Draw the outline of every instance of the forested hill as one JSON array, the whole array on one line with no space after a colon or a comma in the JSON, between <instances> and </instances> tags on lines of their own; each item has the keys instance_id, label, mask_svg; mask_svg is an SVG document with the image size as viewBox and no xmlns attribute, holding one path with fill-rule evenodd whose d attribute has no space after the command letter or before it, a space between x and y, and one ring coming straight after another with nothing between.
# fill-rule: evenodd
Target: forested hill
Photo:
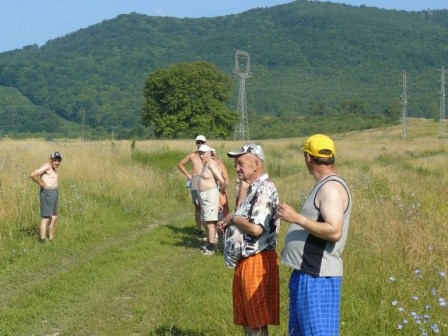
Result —
<instances>
[{"instance_id":1,"label":"forested hill","mask_svg":"<svg viewBox=\"0 0 448 336\"><path fill-rule=\"evenodd\" d=\"M0 53L0 86L15 88L35 105L53 112L64 119L88 125L99 130L123 132L139 126L144 80L152 71L180 62L203 60L215 64L231 76L236 49L247 51L251 57L252 77L247 80L247 103L250 114L284 116L309 114L318 110L335 111L346 105L355 106L368 114L382 113L392 105L399 103L402 90L400 82L403 71L408 75L407 91L409 116L435 117L438 113L440 86L440 70L448 61L448 10L410 12L297 0L290 3L267 8L258 8L239 14L212 18L186 19L155 17L134 13L123 15L49 41L42 47L30 45L18 50ZM8 109L9 113L25 113L18 107L0 106L0 116ZM0 132L6 133L11 130L7 124L1 124ZM237 84L235 80L235 98L230 104L236 108Z\"/></svg>"}]
</instances>

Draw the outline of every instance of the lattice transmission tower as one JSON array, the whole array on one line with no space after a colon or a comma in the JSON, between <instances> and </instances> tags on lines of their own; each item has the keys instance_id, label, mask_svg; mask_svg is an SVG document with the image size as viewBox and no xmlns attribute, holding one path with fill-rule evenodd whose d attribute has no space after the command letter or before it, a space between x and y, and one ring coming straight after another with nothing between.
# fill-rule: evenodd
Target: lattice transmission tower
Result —
<instances>
[{"instance_id":1,"label":"lattice transmission tower","mask_svg":"<svg viewBox=\"0 0 448 336\"><path fill-rule=\"evenodd\" d=\"M248 115L247 108L246 93L245 84L246 78L250 77L250 56L246 51L237 50L235 54L235 63L233 73L239 77L239 86L238 103L237 110L240 116L240 120L235 127L234 139L245 140L249 139Z\"/></svg>"},{"instance_id":2,"label":"lattice transmission tower","mask_svg":"<svg viewBox=\"0 0 448 336\"><path fill-rule=\"evenodd\" d=\"M406 71L403 71L402 84L403 90L401 98L402 98L402 138L406 140L407 134L407 80Z\"/></svg>"},{"instance_id":3,"label":"lattice transmission tower","mask_svg":"<svg viewBox=\"0 0 448 336\"><path fill-rule=\"evenodd\" d=\"M441 74L441 82L440 103L440 137L445 138L446 134L445 133L445 86L445 70L443 66L442 65Z\"/></svg>"}]
</instances>

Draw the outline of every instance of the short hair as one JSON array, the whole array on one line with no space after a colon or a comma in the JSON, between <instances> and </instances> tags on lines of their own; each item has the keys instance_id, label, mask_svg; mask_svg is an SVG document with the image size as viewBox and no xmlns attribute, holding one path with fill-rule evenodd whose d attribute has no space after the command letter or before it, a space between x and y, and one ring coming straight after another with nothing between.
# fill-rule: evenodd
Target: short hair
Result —
<instances>
[{"instance_id":1,"label":"short hair","mask_svg":"<svg viewBox=\"0 0 448 336\"><path fill-rule=\"evenodd\" d=\"M322 165L333 165L335 162L335 157L326 157L328 158L321 157L317 157L310 154L309 154L313 161L314 162L317 164Z\"/></svg>"}]
</instances>

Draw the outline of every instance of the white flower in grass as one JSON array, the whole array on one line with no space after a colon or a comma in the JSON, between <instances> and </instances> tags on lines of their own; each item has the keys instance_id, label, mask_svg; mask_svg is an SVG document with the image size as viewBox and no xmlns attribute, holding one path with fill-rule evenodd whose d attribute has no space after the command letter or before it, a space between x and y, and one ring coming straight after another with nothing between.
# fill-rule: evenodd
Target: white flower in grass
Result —
<instances>
[{"instance_id":1,"label":"white flower in grass","mask_svg":"<svg viewBox=\"0 0 448 336\"><path fill-rule=\"evenodd\" d=\"M434 333L439 334L440 332L440 331L437 324L436 325L435 323L431 325L431 329L433 332Z\"/></svg>"},{"instance_id":2,"label":"white flower in grass","mask_svg":"<svg viewBox=\"0 0 448 336\"><path fill-rule=\"evenodd\" d=\"M443 271L438 274L442 277L446 277L446 273Z\"/></svg>"},{"instance_id":3,"label":"white flower in grass","mask_svg":"<svg viewBox=\"0 0 448 336\"><path fill-rule=\"evenodd\" d=\"M436 296L436 290L437 289L433 288L431 290L432 295L435 296Z\"/></svg>"},{"instance_id":4,"label":"white flower in grass","mask_svg":"<svg viewBox=\"0 0 448 336\"><path fill-rule=\"evenodd\" d=\"M439 298L439 305L443 307L446 307L447 305L446 300L443 298Z\"/></svg>"},{"instance_id":5,"label":"white flower in grass","mask_svg":"<svg viewBox=\"0 0 448 336\"><path fill-rule=\"evenodd\" d=\"M403 329L403 325L402 324L398 324L397 327L398 330L402 330Z\"/></svg>"},{"instance_id":6,"label":"white flower in grass","mask_svg":"<svg viewBox=\"0 0 448 336\"><path fill-rule=\"evenodd\" d=\"M426 304L425 307L426 309L430 309L433 307L429 304Z\"/></svg>"},{"instance_id":7,"label":"white flower in grass","mask_svg":"<svg viewBox=\"0 0 448 336\"><path fill-rule=\"evenodd\" d=\"M398 310L399 312L403 312L405 309L403 307L399 307Z\"/></svg>"},{"instance_id":8,"label":"white flower in grass","mask_svg":"<svg viewBox=\"0 0 448 336\"><path fill-rule=\"evenodd\" d=\"M422 317L420 315L413 311L412 313L411 311L411 315L416 322L416 323L420 324L419 323Z\"/></svg>"},{"instance_id":9,"label":"white flower in grass","mask_svg":"<svg viewBox=\"0 0 448 336\"><path fill-rule=\"evenodd\" d=\"M413 299L411 300L418 301L419 297L418 299L418 296L412 296L411 298Z\"/></svg>"},{"instance_id":10,"label":"white flower in grass","mask_svg":"<svg viewBox=\"0 0 448 336\"><path fill-rule=\"evenodd\" d=\"M396 278L395 280L395 277L392 276L388 279L392 282L395 282Z\"/></svg>"},{"instance_id":11,"label":"white flower in grass","mask_svg":"<svg viewBox=\"0 0 448 336\"><path fill-rule=\"evenodd\" d=\"M395 306L399 303L397 302L399 301L395 300L393 302L392 300L392 305Z\"/></svg>"},{"instance_id":12,"label":"white flower in grass","mask_svg":"<svg viewBox=\"0 0 448 336\"><path fill-rule=\"evenodd\" d=\"M421 271L422 270L418 269L414 271L416 272L415 273L417 277L421 279L423 277L421 273Z\"/></svg>"}]
</instances>

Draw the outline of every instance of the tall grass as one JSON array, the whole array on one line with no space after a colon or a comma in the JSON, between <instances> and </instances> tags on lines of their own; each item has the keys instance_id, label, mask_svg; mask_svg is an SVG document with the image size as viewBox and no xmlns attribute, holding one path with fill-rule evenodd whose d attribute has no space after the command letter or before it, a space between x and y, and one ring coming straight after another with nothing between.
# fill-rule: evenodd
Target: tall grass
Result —
<instances>
[{"instance_id":1,"label":"tall grass","mask_svg":"<svg viewBox=\"0 0 448 336\"><path fill-rule=\"evenodd\" d=\"M231 293L232 271L225 268L222 255L207 257L200 254L201 241L194 237L193 207L184 177L177 170L176 163L195 146L192 141L97 142L24 140L15 141L5 139L0 142L0 190L2 202L0 209L0 335L237 335L242 331L232 323ZM430 121L411 121L407 141L401 140L399 127L335 135L338 169L348 182L354 198L354 203L349 238L344 256L345 270L343 285L341 335L403 335L448 334L446 301L448 294L446 271L448 263L448 196L446 140L436 137L437 124ZM304 166L300 150L303 139L281 139L261 142L265 150L267 167L280 193L281 200L299 209L314 182ZM43 163L54 149L62 152L63 159L60 169L60 214L55 241L50 244L38 244L38 187L29 179L29 173ZM289 269L281 265L281 326L269 328L272 335L287 335ZM227 166L234 181L232 161L224 154L241 146L241 142L210 141ZM287 224L282 222L278 251L282 249Z\"/></svg>"}]
</instances>

